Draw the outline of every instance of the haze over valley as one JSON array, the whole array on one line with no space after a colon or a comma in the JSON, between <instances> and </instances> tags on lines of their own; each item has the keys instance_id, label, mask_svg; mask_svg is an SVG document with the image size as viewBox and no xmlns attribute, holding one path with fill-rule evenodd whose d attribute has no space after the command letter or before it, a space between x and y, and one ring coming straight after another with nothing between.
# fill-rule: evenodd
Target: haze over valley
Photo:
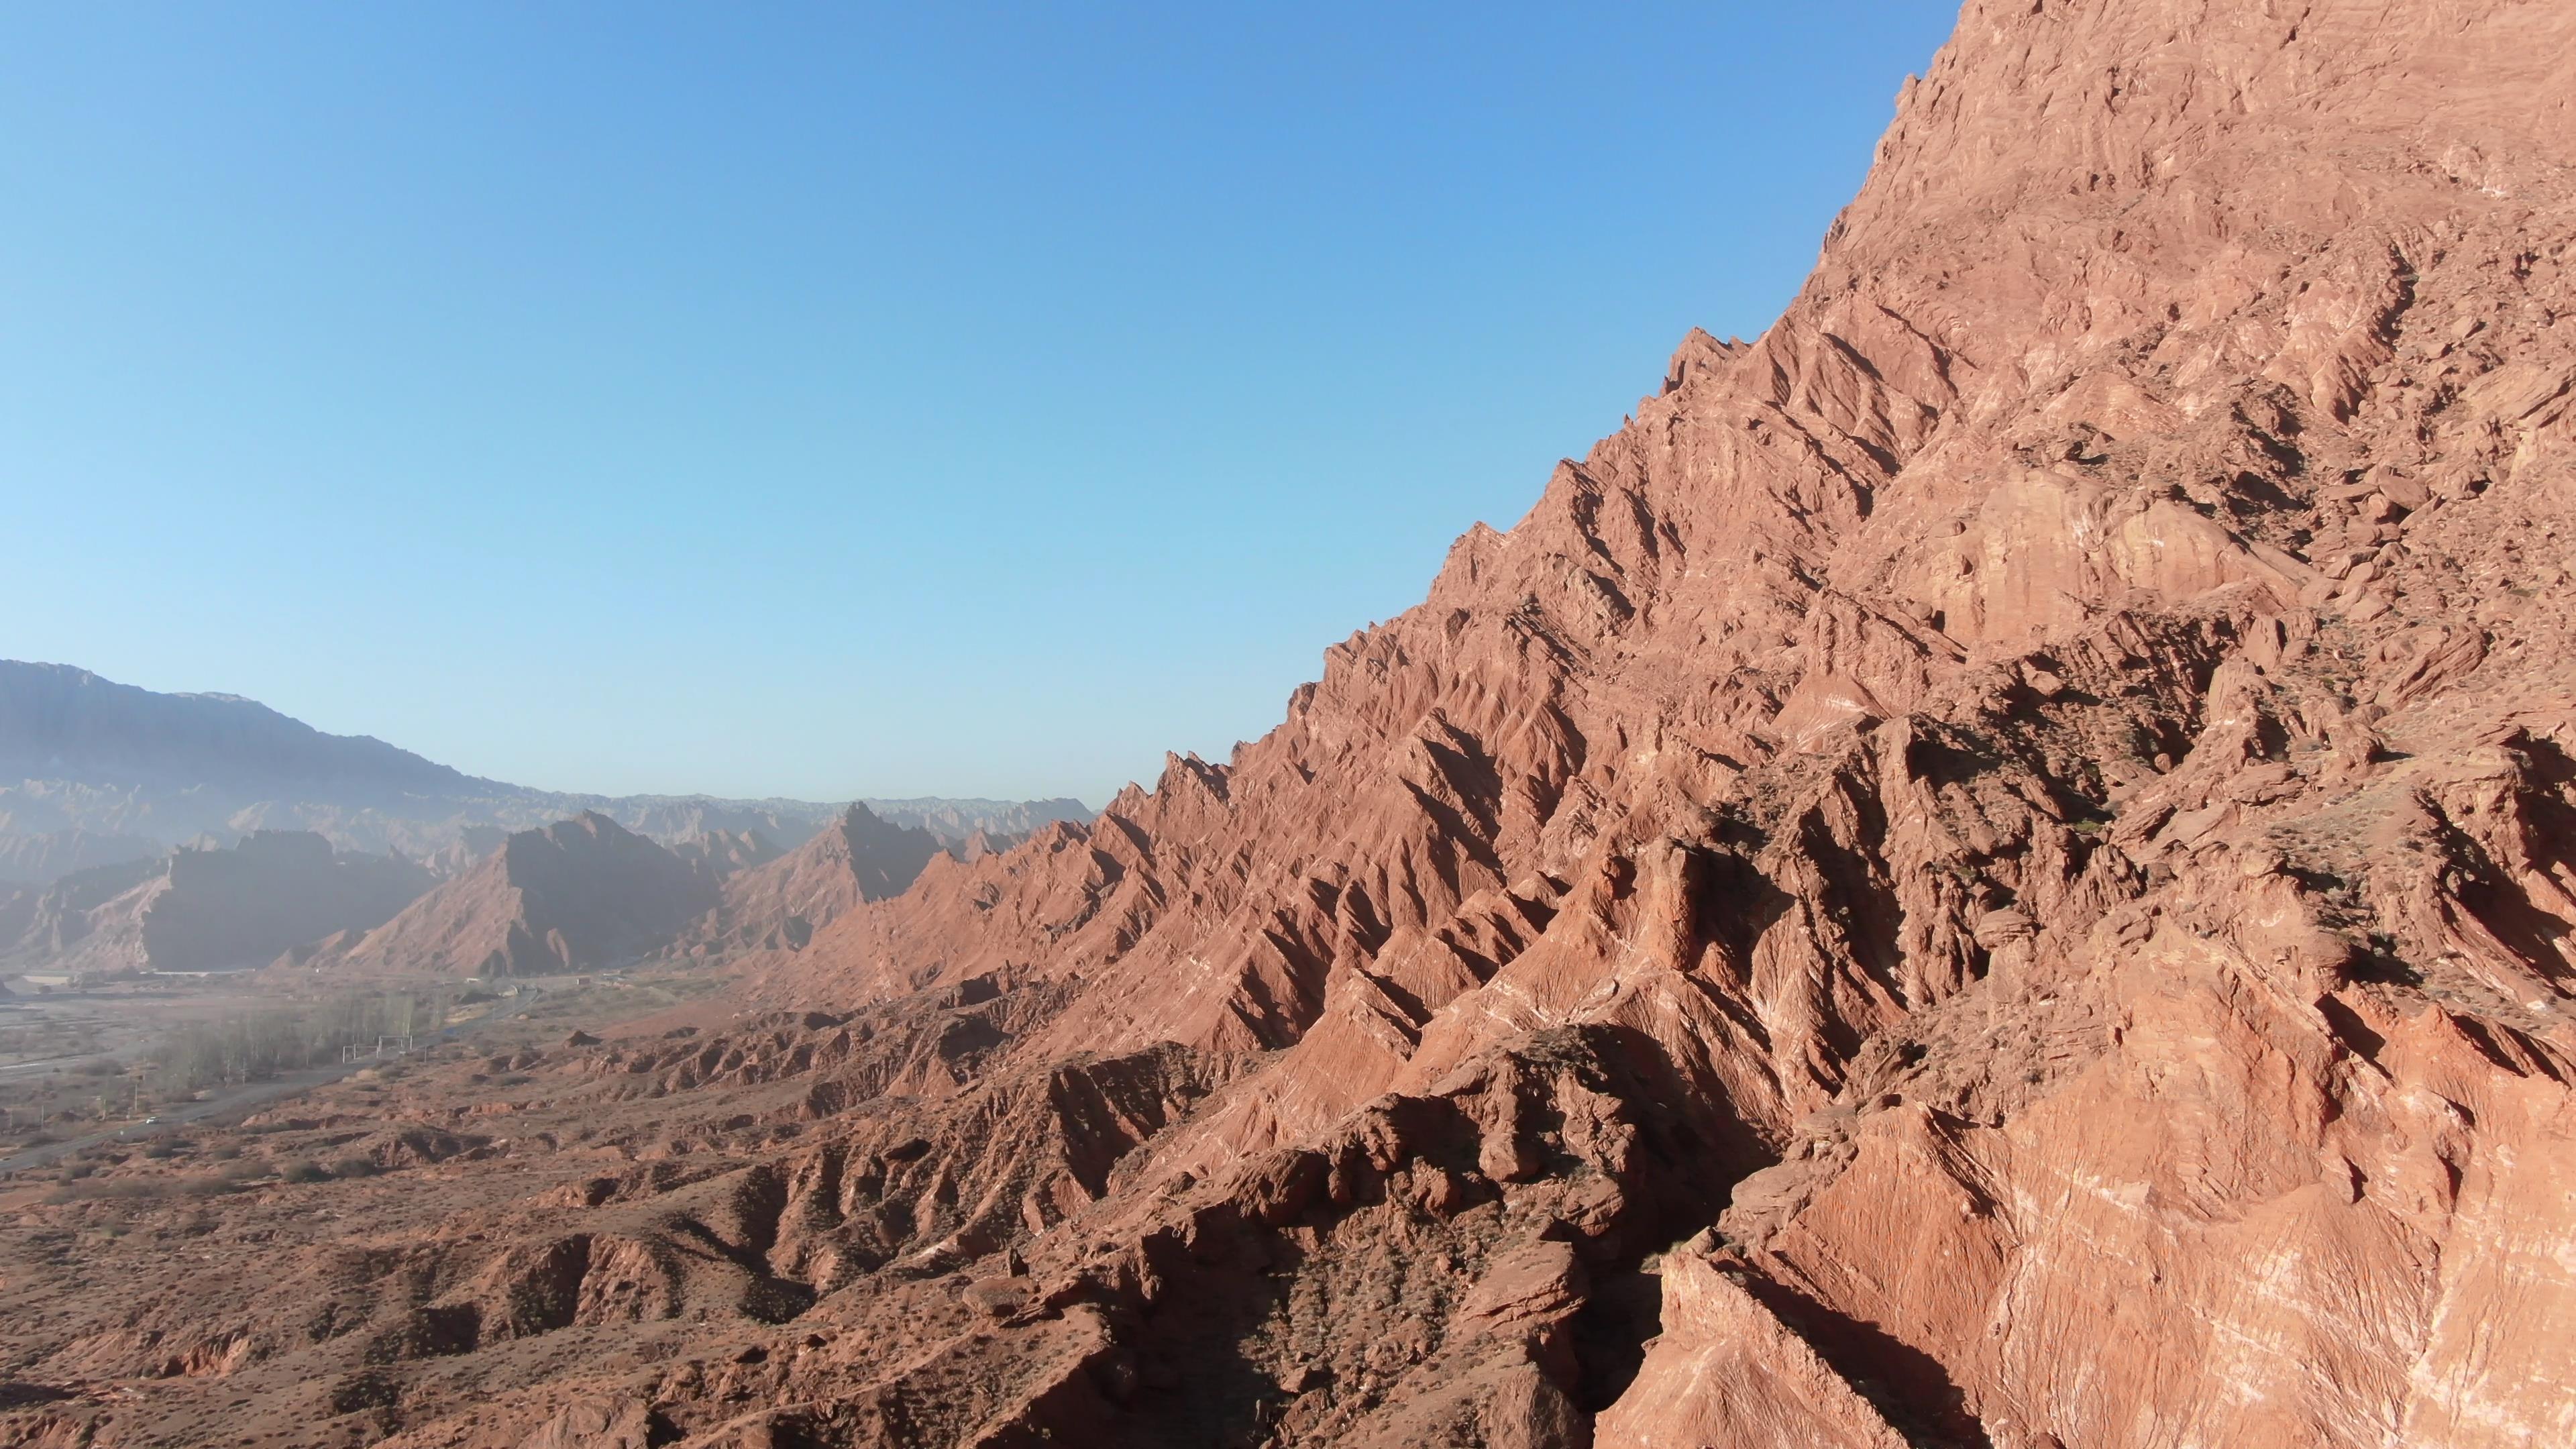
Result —
<instances>
[{"instance_id":1,"label":"haze over valley","mask_svg":"<svg viewBox=\"0 0 2576 1449\"><path fill-rule=\"evenodd\" d=\"M309 973L388 979L553 973L630 964L692 932L696 947L723 940L796 945L850 904L900 893L935 853L970 858L1008 847L1050 822L1089 818L1082 802L917 799L829 804L788 800L728 801L701 796L589 797L548 792L467 776L372 738L327 735L241 697L157 694L66 666L0 662L0 969L41 988L290 964Z\"/></svg>"}]
</instances>

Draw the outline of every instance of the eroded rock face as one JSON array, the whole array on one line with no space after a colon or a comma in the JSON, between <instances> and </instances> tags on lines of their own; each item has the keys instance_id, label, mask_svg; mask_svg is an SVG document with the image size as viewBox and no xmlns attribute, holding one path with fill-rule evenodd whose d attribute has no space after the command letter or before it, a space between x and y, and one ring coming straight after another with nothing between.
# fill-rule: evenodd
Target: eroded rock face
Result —
<instances>
[{"instance_id":1,"label":"eroded rock face","mask_svg":"<svg viewBox=\"0 0 2576 1449\"><path fill-rule=\"evenodd\" d=\"M265 1303L167 1290L109 1323L31 1277L46 1327L6 1330L29 1383L83 1385L172 1353L429 1445L599 1442L898 1445L2515 1445L2576 1439L2576 1199L2576 699L2565 587L2576 544L2576 336L2565 264L2576 221L2576 12L2540 3L1977 3L1928 77L1907 87L1873 175L1780 324L1750 345L1692 335L1627 427L1557 473L1517 528L1462 538L1422 607L1336 647L1279 729L1222 764L1174 758L1157 788L973 861L935 857L902 896L851 909L745 984L783 1013L706 1032L573 1045L407 1088L412 1110L462 1114L497 1144L387 1211L452 1204L433 1231L336 1258L281 1189L269 1251L367 1327L301 1338ZM87 1391L10 1412L30 1432L180 1442L181 1392L133 1406Z\"/></svg>"},{"instance_id":2,"label":"eroded rock face","mask_svg":"<svg viewBox=\"0 0 2576 1449\"><path fill-rule=\"evenodd\" d=\"M595 812L510 836L487 858L431 891L373 930L334 937L279 963L278 971L353 978L522 976L616 965L665 944L684 924L716 904L722 854L700 850L689 860Z\"/></svg>"},{"instance_id":3,"label":"eroded rock face","mask_svg":"<svg viewBox=\"0 0 2576 1449\"><path fill-rule=\"evenodd\" d=\"M837 826L819 833L794 850L746 870L725 882L716 909L689 926L672 948L674 955L697 957L749 950L801 950L819 931L862 902L892 898L909 887L932 857L941 853L941 842L926 829L891 824L856 802L848 807Z\"/></svg>"},{"instance_id":4,"label":"eroded rock face","mask_svg":"<svg viewBox=\"0 0 2576 1449\"><path fill-rule=\"evenodd\" d=\"M1694 1224L1716 1234L1668 1263L1663 1335L1600 1429L1606 1443L1719 1442L1768 1421L1782 1442L2500 1442L2567 1435L2576 1397L2552 1343L2576 1305L2549 1241L2575 1222L2564 1189L2571 871L2569 641L2556 587L2569 565L2576 334L2560 323L2576 120L2555 104L2576 22L2545 7L2336 4L2276 16L2252 5L1972 5L1936 68L1905 93L1875 174L1782 323L1750 346L1693 337L1628 428L1560 470L1528 520L1462 540L1423 608L1339 647L1283 727L1221 766L1176 759L1155 792L846 920L784 973L793 991L898 991L982 971L1082 982L1042 1051L1171 1037L1207 1054L1280 1053L1146 1149L1155 1171L1223 1178L1540 1031L1597 1022L1673 1073L1657 1114L1692 1116L1727 1181ZM1686 1379L1733 1385L1659 1418ZM2511 1347L2469 1346L2502 1313Z\"/></svg>"},{"instance_id":5,"label":"eroded rock face","mask_svg":"<svg viewBox=\"0 0 2576 1449\"><path fill-rule=\"evenodd\" d=\"M321 836L306 832L256 831L227 848L184 848L165 857L90 868L65 876L41 892L29 892L16 910L0 906L0 957L24 969L49 968L97 978L147 971L229 971L264 965L287 949L334 933L363 931L384 922L431 887L435 879L427 869L400 858L337 851Z\"/></svg>"}]
</instances>

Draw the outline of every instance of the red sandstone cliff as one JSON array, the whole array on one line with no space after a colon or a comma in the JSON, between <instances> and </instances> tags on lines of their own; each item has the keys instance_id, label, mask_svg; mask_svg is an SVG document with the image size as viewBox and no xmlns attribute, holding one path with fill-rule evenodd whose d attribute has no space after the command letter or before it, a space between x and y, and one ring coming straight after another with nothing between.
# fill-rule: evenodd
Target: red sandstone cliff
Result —
<instances>
[{"instance_id":1,"label":"red sandstone cliff","mask_svg":"<svg viewBox=\"0 0 2576 1449\"><path fill-rule=\"evenodd\" d=\"M2576 558L2576 11L2537 2L1976 0L1930 75L1906 88L1874 173L1781 322L1750 345L1690 336L1628 426L1557 472L1520 525L1461 539L1422 607L1338 646L1276 732L997 856L932 860L915 885L761 961L756 993L804 1008L707 1034L584 1043L489 1074L421 1086L407 1110L512 1121L506 1156L345 1199L388 1214L381 1243L337 1246L281 1198L265 1260L109 1315L29 1279L58 1325L19 1334L47 1383L179 1364L433 1444L1846 1446L2518 1445L2576 1440L2576 1199L2576 695L2564 585ZM200 1399L177 1392L21 1412L66 1444L102 1423L172 1443ZM252 1290L283 1264L337 1315L285 1319Z\"/></svg>"}]
</instances>

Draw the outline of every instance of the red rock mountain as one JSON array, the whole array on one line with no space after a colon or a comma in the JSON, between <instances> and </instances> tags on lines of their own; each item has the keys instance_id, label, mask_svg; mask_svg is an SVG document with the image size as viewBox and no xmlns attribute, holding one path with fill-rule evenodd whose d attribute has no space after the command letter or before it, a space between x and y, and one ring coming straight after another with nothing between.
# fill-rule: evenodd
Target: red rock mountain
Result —
<instances>
[{"instance_id":1,"label":"red rock mountain","mask_svg":"<svg viewBox=\"0 0 2576 1449\"><path fill-rule=\"evenodd\" d=\"M0 910L0 956L20 968L57 970L83 976L114 976L140 971L232 970L263 965L289 948L339 931L363 931L388 919L434 884L429 870L398 858L334 852L328 840L312 833L259 831L228 848L179 850L162 859L127 862L78 871Z\"/></svg>"},{"instance_id":2,"label":"red rock mountain","mask_svg":"<svg viewBox=\"0 0 2576 1449\"><path fill-rule=\"evenodd\" d=\"M284 969L335 977L482 977L534 975L615 965L655 949L716 901L718 873L708 859L688 860L593 811L574 819L510 835L489 857L423 896L372 931L342 935L279 965Z\"/></svg>"},{"instance_id":3,"label":"red rock mountain","mask_svg":"<svg viewBox=\"0 0 2576 1449\"><path fill-rule=\"evenodd\" d=\"M1525 520L1462 538L1420 608L1338 645L1271 735L995 856L932 860L912 888L758 960L749 993L797 1008L709 1035L568 1045L510 1080L421 1079L404 1111L510 1116L506 1157L329 1189L375 1236L347 1243L302 1199L255 1205L261 1248L177 1290L141 1233L85 1251L137 1301L99 1303L26 1241L11 1354L45 1385L170 1374L152 1394L74 1393L14 1414L28 1437L175 1443L248 1396L409 1445L1972 1446L2515 1446L2576 1440L2576 656L2566 593L2576 522L2576 9L2537 0L1972 0L1785 316L1750 344L1691 335L1626 427L1557 470Z\"/></svg>"},{"instance_id":4,"label":"red rock mountain","mask_svg":"<svg viewBox=\"0 0 2576 1449\"><path fill-rule=\"evenodd\" d=\"M676 956L720 955L745 950L801 950L818 930L862 902L891 898L909 887L942 846L928 830L891 824L854 802L836 827L820 832L794 850L741 872L725 882L716 909L687 928L671 949ZM970 847L984 838L979 830L968 841Z\"/></svg>"},{"instance_id":5,"label":"red rock mountain","mask_svg":"<svg viewBox=\"0 0 2576 1449\"><path fill-rule=\"evenodd\" d=\"M1230 1084L1125 1170L1180 1197L1114 1193L1047 1238L1048 1293L1153 1315L1200 1290L1154 1243L1194 1243L1218 1219L1306 1225L1263 1374L1294 1378L1299 1332L1323 1335L1295 1440L1545 1440L1597 1415L1598 1443L2528 1442L2576 1434L2575 1292L2551 1259L2569 1231L2576 728L2563 581L2575 546L2576 290L2566 274L2576 147L2576 10L2540 4L1972 4L1932 73L1907 87L1874 174L1781 323L1749 346L1692 336L1626 429L1559 469L1527 520L1461 539L1423 606L1336 649L1281 728L1222 764L1174 759L1157 790L843 920L783 972L783 992L845 1002L974 979L1068 998L1016 1048L1030 1062L1181 1047ZM1530 1302L1395 1315L1333 1342L1330 1263L1376 1193L1501 1202L1497 1242L1443 1248ZM1585 1312L1660 1252L1659 1335L1618 1394L1579 1349ZM1409 1366L1374 1363L1387 1332L1435 1346Z\"/></svg>"},{"instance_id":6,"label":"red rock mountain","mask_svg":"<svg viewBox=\"0 0 2576 1449\"><path fill-rule=\"evenodd\" d=\"M756 829L712 829L687 836L668 844L667 849L707 880L718 883L777 861L785 853L768 837Z\"/></svg>"}]
</instances>

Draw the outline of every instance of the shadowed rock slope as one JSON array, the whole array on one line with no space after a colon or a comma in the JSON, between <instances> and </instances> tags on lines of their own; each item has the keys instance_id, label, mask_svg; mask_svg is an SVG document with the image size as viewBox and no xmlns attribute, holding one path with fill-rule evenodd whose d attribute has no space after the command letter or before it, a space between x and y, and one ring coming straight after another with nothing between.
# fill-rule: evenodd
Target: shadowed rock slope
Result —
<instances>
[{"instance_id":1,"label":"shadowed rock slope","mask_svg":"<svg viewBox=\"0 0 2576 1449\"><path fill-rule=\"evenodd\" d=\"M2575 1322L2576 697L2565 586L2576 541L2576 11L2536 2L1973 0L1930 74L1906 87L1872 175L1781 321L1749 345L1693 334L1627 426L1557 472L1519 526L1462 538L1420 608L1341 644L1270 736L978 861L933 860L907 894L847 912L752 988L787 1010L712 1033L584 1044L411 1088L398 1111L512 1125L493 1160L418 1170L417 1200L376 1181L274 1191L241 1209L301 1318L254 1292L248 1262L103 1308L41 1256L74 1212L16 1229L9 1371L57 1398L11 1412L25 1435L171 1443L255 1392L307 1443L356 1425L408 1445L2138 1446L2524 1445L2576 1439ZM84 1270L146 1285L158 1252L135 1235L97 1242Z\"/></svg>"},{"instance_id":2,"label":"shadowed rock slope","mask_svg":"<svg viewBox=\"0 0 2576 1449\"><path fill-rule=\"evenodd\" d=\"M510 836L484 861L425 895L373 930L336 936L279 963L279 970L336 978L485 977L536 975L617 965L661 946L686 922L715 905L720 874L715 853L688 860L594 812Z\"/></svg>"},{"instance_id":3,"label":"shadowed rock slope","mask_svg":"<svg viewBox=\"0 0 2576 1449\"><path fill-rule=\"evenodd\" d=\"M116 976L141 971L221 971L263 966L289 948L336 932L368 929L387 920L435 883L429 870L398 858L336 853L324 838L309 833L262 831L227 849L183 848L164 858L91 867L0 908L0 959L20 969L44 968L85 976Z\"/></svg>"}]
</instances>

